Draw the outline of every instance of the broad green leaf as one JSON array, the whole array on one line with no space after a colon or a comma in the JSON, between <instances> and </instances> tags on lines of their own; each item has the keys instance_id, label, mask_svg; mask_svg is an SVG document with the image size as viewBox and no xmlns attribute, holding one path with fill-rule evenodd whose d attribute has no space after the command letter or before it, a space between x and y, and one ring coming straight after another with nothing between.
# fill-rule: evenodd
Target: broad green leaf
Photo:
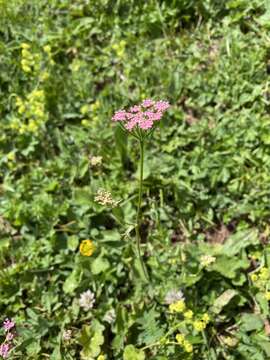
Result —
<instances>
[{"instance_id":1,"label":"broad green leaf","mask_svg":"<svg viewBox=\"0 0 270 360\"><path fill-rule=\"evenodd\" d=\"M133 345L129 345L125 347L124 351L123 360L145 360L145 355L143 351L135 348Z\"/></svg>"},{"instance_id":2,"label":"broad green leaf","mask_svg":"<svg viewBox=\"0 0 270 360\"><path fill-rule=\"evenodd\" d=\"M235 234L231 235L227 241L225 243L222 250L222 253L228 256L233 256L237 254L243 249L251 245L255 245L259 244L260 240L259 242L258 232L255 228L251 230L246 230L240 231Z\"/></svg>"},{"instance_id":3,"label":"broad green leaf","mask_svg":"<svg viewBox=\"0 0 270 360\"><path fill-rule=\"evenodd\" d=\"M241 330L249 332L248 331L260 330L263 329L264 323L262 317L259 315L254 314L250 313L245 313L241 315L241 324L240 326Z\"/></svg>"},{"instance_id":4,"label":"broad green leaf","mask_svg":"<svg viewBox=\"0 0 270 360\"><path fill-rule=\"evenodd\" d=\"M92 262L91 267L92 273L95 275L97 275L101 273L106 271L106 270L110 268L110 264L108 260L102 256L99 256Z\"/></svg>"},{"instance_id":5,"label":"broad green leaf","mask_svg":"<svg viewBox=\"0 0 270 360\"><path fill-rule=\"evenodd\" d=\"M82 274L81 270L77 268L76 267L66 279L63 285L63 288L64 292L69 294L74 292L74 291L79 285L81 280Z\"/></svg>"}]
</instances>

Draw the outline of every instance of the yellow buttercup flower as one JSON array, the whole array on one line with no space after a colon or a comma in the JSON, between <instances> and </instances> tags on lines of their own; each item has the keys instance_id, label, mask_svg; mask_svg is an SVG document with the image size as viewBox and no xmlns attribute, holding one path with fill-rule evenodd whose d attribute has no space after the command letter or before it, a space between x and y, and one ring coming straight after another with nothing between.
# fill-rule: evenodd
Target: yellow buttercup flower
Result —
<instances>
[{"instance_id":1,"label":"yellow buttercup flower","mask_svg":"<svg viewBox=\"0 0 270 360\"><path fill-rule=\"evenodd\" d=\"M185 304L183 300L180 300L174 303L170 304L169 309L171 312L175 312L182 313L185 309L186 308Z\"/></svg>"},{"instance_id":2,"label":"yellow buttercup flower","mask_svg":"<svg viewBox=\"0 0 270 360\"><path fill-rule=\"evenodd\" d=\"M95 248L94 243L90 240L83 240L80 245L80 253L84 256L91 256L94 252Z\"/></svg>"}]
</instances>

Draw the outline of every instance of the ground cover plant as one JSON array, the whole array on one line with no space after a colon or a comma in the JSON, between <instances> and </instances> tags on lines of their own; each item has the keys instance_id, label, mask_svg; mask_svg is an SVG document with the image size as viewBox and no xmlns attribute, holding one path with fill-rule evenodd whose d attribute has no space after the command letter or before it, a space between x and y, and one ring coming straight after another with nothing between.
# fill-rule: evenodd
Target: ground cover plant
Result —
<instances>
[{"instance_id":1,"label":"ground cover plant","mask_svg":"<svg viewBox=\"0 0 270 360\"><path fill-rule=\"evenodd\" d=\"M169 1L111 0L0 0L0 272L0 307L1 311L0 358L19 359L91 359L106 360L247 359L263 360L270 358L269 334L270 266L269 226L270 138L269 134L270 6L268 0L175 0ZM150 105L161 100L171 104L162 117L151 120L141 128L142 120L123 117L131 128L124 130L119 117L119 109L136 114L136 104ZM143 145L139 135L150 134Z\"/></svg>"}]
</instances>

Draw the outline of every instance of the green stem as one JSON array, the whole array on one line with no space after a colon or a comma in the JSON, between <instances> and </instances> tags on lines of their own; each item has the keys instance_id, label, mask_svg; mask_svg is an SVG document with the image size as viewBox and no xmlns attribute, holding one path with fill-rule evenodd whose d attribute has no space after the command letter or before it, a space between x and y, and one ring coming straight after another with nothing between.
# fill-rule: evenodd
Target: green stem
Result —
<instances>
[{"instance_id":1,"label":"green stem","mask_svg":"<svg viewBox=\"0 0 270 360\"><path fill-rule=\"evenodd\" d=\"M141 205L142 201L143 185L143 174L144 154L144 144L143 140L140 139L139 143L140 145L140 161L139 176L139 180L138 201L137 206L136 225L135 229L136 233L136 242L138 255L141 266L146 280L150 280L148 275L147 270L143 261L141 253L141 238L140 234L141 216Z\"/></svg>"}]
</instances>

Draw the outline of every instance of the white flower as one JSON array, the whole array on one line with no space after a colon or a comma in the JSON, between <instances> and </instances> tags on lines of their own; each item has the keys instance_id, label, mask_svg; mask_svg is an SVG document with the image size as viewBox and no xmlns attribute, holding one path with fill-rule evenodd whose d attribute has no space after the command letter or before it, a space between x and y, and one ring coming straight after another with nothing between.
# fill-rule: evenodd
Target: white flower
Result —
<instances>
[{"instance_id":1,"label":"white flower","mask_svg":"<svg viewBox=\"0 0 270 360\"><path fill-rule=\"evenodd\" d=\"M102 156L91 156L89 160L90 160L90 164L93 166L96 166L101 164L102 162L102 158L103 160Z\"/></svg>"},{"instance_id":2,"label":"white flower","mask_svg":"<svg viewBox=\"0 0 270 360\"><path fill-rule=\"evenodd\" d=\"M165 297L165 303L167 304L171 304L175 303L180 300L184 300L184 295L182 291L180 290L173 289L169 291L168 291Z\"/></svg>"},{"instance_id":3,"label":"white flower","mask_svg":"<svg viewBox=\"0 0 270 360\"><path fill-rule=\"evenodd\" d=\"M93 308L95 301L95 297L94 293L90 290L87 290L87 291L81 294L80 296L79 303L80 307L81 307L86 311L88 311Z\"/></svg>"},{"instance_id":4,"label":"white flower","mask_svg":"<svg viewBox=\"0 0 270 360\"><path fill-rule=\"evenodd\" d=\"M71 340L72 336L72 330L64 330L63 334L62 336L64 341L68 341Z\"/></svg>"},{"instance_id":5,"label":"white flower","mask_svg":"<svg viewBox=\"0 0 270 360\"><path fill-rule=\"evenodd\" d=\"M116 318L116 314L114 309L110 309L112 310L108 310L104 316L103 320L109 323L110 324L114 323Z\"/></svg>"},{"instance_id":6,"label":"white flower","mask_svg":"<svg viewBox=\"0 0 270 360\"><path fill-rule=\"evenodd\" d=\"M109 192L103 189L99 189L95 197L94 201L100 204L100 205L107 206L116 207L120 201L116 201L112 198L112 194Z\"/></svg>"}]
</instances>

